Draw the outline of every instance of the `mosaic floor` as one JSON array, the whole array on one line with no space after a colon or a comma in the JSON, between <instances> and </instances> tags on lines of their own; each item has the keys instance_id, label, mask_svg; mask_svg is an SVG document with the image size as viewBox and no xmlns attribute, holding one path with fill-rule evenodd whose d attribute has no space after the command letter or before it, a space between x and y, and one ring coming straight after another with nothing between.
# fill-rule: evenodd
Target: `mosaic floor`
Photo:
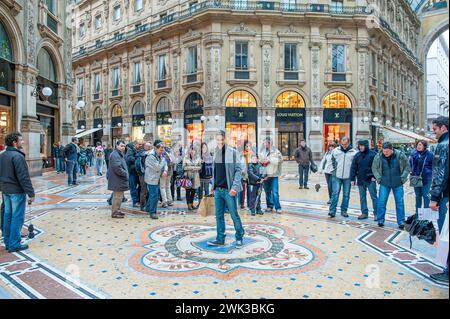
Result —
<instances>
[{"instance_id":1,"label":"mosaic floor","mask_svg":"<svg viewBox=\"0 0 450 319\"><path fill-rule=\"evenodd\" d=\"M112 219L106 200L109 196L104 178L89 175L81 178L77 187L67 187L65 176L49 173L33 180L38 196L37 201L28 212L24 233L30 221L35 226L37 235L29 241L30 249L9 255L0 244L0 298L340 298L449 298L448 287L432 281L428 275L443 270L434 261L435 247L415 240L410 250L408 235L396 228L394 212L389 210L386 227L381 229L372 221L358 222L356 217L359 213L357 201L352 200L349 219L338 217L332 220L327 219L326 189L322 188L319 192L294 189L292 180L281 182L283 213L252 216L242 210L241 215L246 233L243 247L236 250L231 219L227 214L227 239L225 247L211 248L205 242L215 237L215 219L186 212L184 203L178 201L172 209L162 211L159 220L151 220L147 215L132 208L129 203L124 204L125 219ZM409 192L407 203L414 200Z\"/></svg>"}]
</instances>

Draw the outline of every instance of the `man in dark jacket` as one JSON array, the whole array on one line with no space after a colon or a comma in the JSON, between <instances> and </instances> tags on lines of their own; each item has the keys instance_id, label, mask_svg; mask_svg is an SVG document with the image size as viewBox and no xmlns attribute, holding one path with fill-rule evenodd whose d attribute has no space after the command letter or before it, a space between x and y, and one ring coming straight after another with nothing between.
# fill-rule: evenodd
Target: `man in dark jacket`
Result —
<instances>
[{"instance_id":1,"label":"man in dark jacket","mask_svg":"<svg viewBox=\"0 0 450 319\"><path fill-rule=\"evenodd\" d=\"M367 192L368 190L371 197L375 220L377 215L377 200L378 202L376 182L372 170L372 163L377 153L369 148L369 140L362 140L357 143L359 151L354 157L351 168L351 181L355 184L356 177L360 196L361 214L357 219L367 219L369 211L367 204Z\"/></svg>"},{"instance_id":2,"label":"man in dark jacket","mask_svg":"<svg viewBox=\"0 0 450 319\"><path fill-rule=\"evenodd\" d=\"M312 152L310 148L306 146L306 142L303 140L300 141L300 146L295 152L295 159L299 166L299 188L301 189L306 188L304 189L309 189L307 185L310 165L313 161Z\"/></svg>"},{"instance_id":3,"label":"man in dark jacket","mask_svg":"<svg viewBox=\"0 0 450 319\"><path fill-rule=\"evenodd\" d=\"M56 169L57 174L64 172L65 168L64 161L64 156L63 154L64 148L61 144L61 142L57 142L59 143L55 144L52 151L55 163Z\"/></svg>"},{"instance_id":4,"label":"man in dark jacket","mask_svg":"<svg viewBox=\"0 0 450 319\"><path fill-rule=\"evenodd\" d=\"M144 143L138 151L136 157L136 161L135 165L139 180L140 188L140 207L141 211L145 210L148 194L147 185L145 182L145 162L147 157L150 153L151 149L151 143Z\"/></svg>"},{"instance_id":5,"label":"man in dark jacket","mask_svg":"<svg viewBox=\"0 0 450 319\"><path fill-rule=\"evenodd\" d=\"M389 142L384 142L382 146L382 152L378 153L373 160L372 169L375 178L380 185L379 197L377 207L377 219L379 227L384 227L386 207L390 192L393 191L396 207L397 222L400 229L404 229L405 219L404 192L403 185L408 179L410 171L410 165L407 157L403 152L393 149L393 145Z\"/></svg>"},{"instance_id":6,"label":"man in dark jacket","mask_svg":"<svg viewBox=\"0 0 450 319\"><path fill-rule=\"evenodd\" d=\"M28 245L21 245L21 231L25 218L26 196L28 195L30 203L35 200L35 195L29 173L28 167L25 158L25 154L21 151L23 142L22 134L15 132L7 135L4 142L7 146L6 151L0 155L0 191L2 191L5 208L3 228L3 236L6 249L10 252L15 252L28 249Z\"/></svg>"},{"instance_id":7,"label":"man in dark jacket","mask_svg":"<svg viewBox=\"0 0 450 319\"><path fill-rule=\"evenodd\" d=\"M136 161L137 150L139 147L136 142L131 142L126 146L125 159L127 164L129 176L129 188L133 203L133 207L139 207L140 198L139 179L136 169L135 163Z\"/></svg>"},{"instance_id":8,"label":"man in dark jacket","mask_svg":"<svg viewBox=\"0 0 450 319\"><path fill-rule=\"evenodd\" d=\"M433 121L433 130L438 140L438 144L435 150L435 159L433 165L433 170L432 183L430 193L430 208L435 211L439 211L439 217L438 222L439 232L441 232L443 227L446 215L448 211L446 206L449 200L449 190L448 186L449 172L449 134L448 129L449 121L449 117L440 116ZM447 261L447 266L443 273L436 274L432 274L431 278L438 281L443 282L448 284L448 259Z\"/></svg>"},{"instance_id":9,"label":"man in dark jacket","mask_svg":"<svg viewBox=\"0 0 450 319\"><path fill-rule=\"evenodd\" d=\"M122 200L124 196L124 192L129 189L129 175L126 161L124 156L125 148L125 143L120 140L116 142L116 149L112 153L110 157L110 167L108 171L108 190L113 191L112 202L112 218L122 218L126 215L120 211Z\"/></svg>"},{"instance_id":10,"label":"man in dark jacket","mask_svg":"<svg viewBox=\"0 0 450 319\"><path fill-rule=\"evenodd\" d=\"M78 138L74 137L73 136L72 141L72 142L67 145L64 149L64 156L66 163L67 172L68 178L68 184L69 186L73 185L77 185L77 164L78 158L79 148L77 144L78 142Z\"/></svg>"}]
</instances>

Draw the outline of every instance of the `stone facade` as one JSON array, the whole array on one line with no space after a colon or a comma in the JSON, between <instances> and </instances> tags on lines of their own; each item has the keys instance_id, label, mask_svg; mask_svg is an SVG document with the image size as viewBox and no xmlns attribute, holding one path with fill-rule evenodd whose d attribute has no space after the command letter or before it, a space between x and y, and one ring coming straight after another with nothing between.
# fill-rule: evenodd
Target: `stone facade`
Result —
<instances>
[{"instance_id":1,"label":"stone facade","mask_svg":"<svg viewBox=\"0 0 450 319\"><path fill-rule=\"evenodd\" d=\"M13 89L8 91L0 90L0 94L9 95L9 105L4 106L9 112L12 124L10 129L22 132L25 140L24 148L32 175L38 175L42 173L43 159L47 158L51 164L51 146L44 149L41 145L60 141L65 145L72 134L71 115L70 109L71 99L71 40L70 24L67 24L66 0L54 1L54 6L49 8L51 1L37 0L1 0L0 5L0 20L6 33L7 41L11 47L12 58L6 62L14 71ZM52 68L45 63L45 69L49 68L55 76L52 80L52 96L48 100L43 97L41 88L48 85L40 85L47 80L43 78L43 70L38 69L38 56L44 49L53 63ZM36 113L43 112L42 109L51 110L52 125L45 129L42 125L44 121L42 116ZM37 111L37 103L41 103L42 107Z\"/></svg>"},{"instance_id":2,"label":"stone facade","mask_svg":"<svg viewBox=\"0 0 450 319\"><path fill-rule=\"evenodd\" d=\"M324 100L330 94L338 92L345 94L351 103L350 129L352 141L372 137L371 120L375 117L405 126L425 126L417 115L423 106L419 102L419 84L423 76L422 66L417 57L417 45L420 22L406 1L356 1L344 0L342 8L336 1L274 1L159 1L155 0L103 1L78 1L72 13L74 80L82 79L85 88L92 87L93 74L101 70L102 77L100 97L94 98L92 89L73 99L83 99L86 103L85 110L74 110L74 115L85 111L87 128L92 128L94 110L100 106L103 114L103 142L111 142L111 110L118 103L124 110L122 126L131 128L133 104L139 101L145 104L145 130L147 138L158 136L156 115L158 101L163 97L169 97L173 131L183 129L185 100L193 92L199 93L203 100L203 123L206 131L226 127L226 100L234 91L243 90L254 96L257 106L257 136L260 143L263 131L273 131L277 125L276 101L280 94L287 91L299 93L305 102L304 135L317 157L324 151L325 118ZM292 79L286 76L285 44L294 44L296 65ZM121 95L111 96L112 69L115 65L121 68ZM188 49L196 46L197 57L196 80L189 82ZM134 62L142 62L142 89L133 94ZM336 45L345 50L341 75L336 74L333 56ZM242 42L246 43L245 76L239 75L241 70L236 64L239 47ZM165 86L161 87L157 79L160 68L158 60L164 53L167 70Z\"/></svg>"}]
</instances>

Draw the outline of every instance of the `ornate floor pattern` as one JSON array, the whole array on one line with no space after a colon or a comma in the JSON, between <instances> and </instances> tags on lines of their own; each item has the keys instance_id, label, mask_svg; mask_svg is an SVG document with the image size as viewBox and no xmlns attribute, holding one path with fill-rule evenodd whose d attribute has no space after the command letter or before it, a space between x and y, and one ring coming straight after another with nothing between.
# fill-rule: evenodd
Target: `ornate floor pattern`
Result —
<instances>
[{"instance_id":1,"label":"ornate floor pattern","mask_svg":"<svg viewBox=\"0 0 450 319\"><path fill-rule=\"evenodd\" d=\"M15 298L341 298L449 298L448 287L432 281L428 274L443 270L433 262L434 246L422 253L401 244L405 233L395 228L395 214L388 212L387 227L381 229L371 220L360 222L356 218L360 211L354 206L349 212L350 218L327 219L327 206L311 200L282 201L284 213L251 216L242 210L241 216L246 232L243 248L236 248L231 218L227 215L227 235L225 247L209 247L207 241L215 238L215 219L186 212L184 203L179 202L172 208L162 211L159 220L151 220L146 214L133 209L129 203L124 204L126 219L110 219L110 209L105 201L109 197L104 178L89 175L81 178L79 186L70 188L66 186L65 176L51 173L33 180L39 198L27 215L25 227L32 221L38 236L29 241L30 249L19 253L9 254L0 246L0 279L1 296L9 295Z\"/></svg>"}]
</instances>

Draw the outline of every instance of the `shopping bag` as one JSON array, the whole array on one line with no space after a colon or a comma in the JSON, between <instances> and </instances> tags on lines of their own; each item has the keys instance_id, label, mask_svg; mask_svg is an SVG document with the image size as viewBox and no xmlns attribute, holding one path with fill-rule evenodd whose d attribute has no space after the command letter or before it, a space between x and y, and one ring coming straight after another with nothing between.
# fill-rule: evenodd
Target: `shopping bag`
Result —
<instances>
[{"instance_id":1,"label":"shopping bag","mask_svg":"<svg viewBox=\"0 0 450 319\"><path fill-rule=\"evenodd\" d=\"M206 217L211 215L215 216L215 200L213 195L207 195L202 199L198 209L198 213L203 217Z\"/></svg>"},{"instance_id":2,"label":"shopping bag","mask_svg":"<svg viewBox=\"0 0 450 319\"><path fill-rule=\"evenodd\" d=\"M439 239L435 261L438 265L445 267L447 266L447 262L449 249L449 224L448 209L447 211L444 223L440 234L438 238L440 238Z\"/></svg>"}]
</instances>

